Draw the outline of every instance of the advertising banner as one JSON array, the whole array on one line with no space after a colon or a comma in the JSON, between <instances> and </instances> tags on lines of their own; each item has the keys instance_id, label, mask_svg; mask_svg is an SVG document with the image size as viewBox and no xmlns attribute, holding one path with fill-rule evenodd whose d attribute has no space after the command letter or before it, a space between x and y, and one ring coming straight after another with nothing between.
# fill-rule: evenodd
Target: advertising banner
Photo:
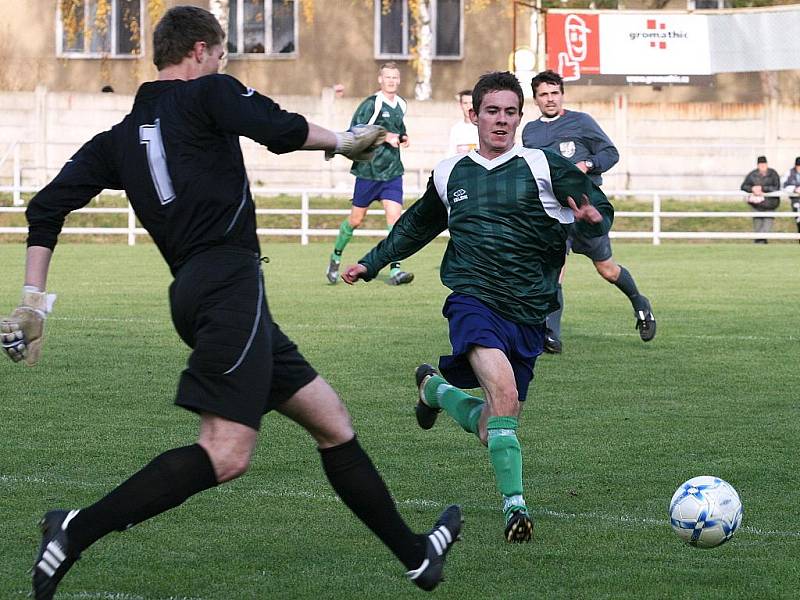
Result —
<instances>
[{"instance_id":1,"label":"advertising banner","mask_svg":"<svg viewBox=\"0 0 800 600\"><path fill-rule=\"evenodd\" d=\"M800 68L800 36L787 36L787 31L800 31L800 6L734 13L729 12L699 13L656 11L548 11L546 18L546 41L547 67L561 74L565 81L585 84L710 85L714 73Z\"/></svg>"},{"instance_id":2,"label":"advertising banner","mask_svg":"<svg viewBox=\"0 0 800 600\"><path fill-rule=\"evenodd\" d=\"M599 40L601 61L601 74L670 75L674 74L689 75L711 75L707 18L703 15L638 13L630 15L602 15L600 19L601 35Z\"/></svg>"}]
</instances>

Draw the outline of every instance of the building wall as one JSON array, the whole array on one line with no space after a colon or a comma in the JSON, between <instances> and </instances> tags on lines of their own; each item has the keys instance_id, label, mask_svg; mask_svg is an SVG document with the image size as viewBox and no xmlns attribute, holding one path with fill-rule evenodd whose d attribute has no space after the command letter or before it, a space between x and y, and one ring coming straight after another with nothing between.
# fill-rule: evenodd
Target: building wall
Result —
<instances>
[{"instance_id":1,"label":"building wall","mask_svg":"<svg viewBox=\"0 0 800 600\"><path fill-rule=\"evenodd\" d=\"M273 95L319 96L327 88L340 82L348 99L362 98L375 90L377 70L381 61L374 59L374 18L372 0L317 0L314 18L310 23L299 13L298 58L231 58L226 71L252 87ZM0 49L3 59L0 69L0 90L32 91L40 84L53 91L94 92L109 84L119 93L132 94L141 82L156 78L151 49L152 25L146 17L143 26L144 54L141 58L79 59L56 58L56 2L52 0L3 0L0 21ZM480 10L467 10L464 16L463 60L434 60L432 76L434 100L447 101L458 90L472 85L479 75L487 71L507 69L512 47L530 45L530 9L518 4L516 16L509 1L495 0ZM759 73L717 75L713 87L646 87L572 86L568 93L571 100L577 102L611 101L616 94L623 92L633 101L647 103L712 102L762 102L765 95L765 85ZM795 70L777 74L777 101L794 102L800 95L800 76ZM400 61L403 80L401 92L408 99L414 96L414 73L410 61ZM208 7L207 0L166 0L164 5L191 4Z\"/></svg>"},{"instance_id":2,"label":"building wall","mask_svg":"<svg viewBox=\"0 0 800 600\"><path fill-rule=\"evenodd\" d=\"M372 0L345 0L334 2L317 0L314 18L310 23L299 13L298 58L233 57L229 60L226 72L269 94L318 95L326 87L341 83L349 97L364 97L377 89L377 70L382 61L374 59L374 22ZM56 13L54 0L3 0L3 18L0 22L0 48L6 58L0 69L0 89L32 91L39 84L53 91L94 92L109 84L118 92L131 94L142 82L156 78L151 49L152 25L144 16L144 55L139 58L56 58ZM500 0L478 12L467 12L464 17L465 39L463 60L436 60L433 65L434 99L449 99L458 90L472 85L480 73L507 68L512 45L512 16ZM410 61L400 61L403 82L401 94L413 98L415 77ZM190 4L207 7L208 3L203 1L167 0L164 5Z\"/></svg>"}]
</instances>

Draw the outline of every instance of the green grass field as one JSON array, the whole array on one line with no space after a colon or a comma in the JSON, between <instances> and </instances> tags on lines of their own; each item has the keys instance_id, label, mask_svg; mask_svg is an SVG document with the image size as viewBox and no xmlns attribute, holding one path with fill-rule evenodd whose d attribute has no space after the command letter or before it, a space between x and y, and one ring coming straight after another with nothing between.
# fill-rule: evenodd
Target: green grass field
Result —
<instances>
[{"instance_id":1,"label":"green grass field","mask_svg":"<svg viewBox=\"0 0 800 600\"><path fill-rule=\"evenodd\" d=\"M615 258L628 267L654 304L659 336L646 346L639 340L629 304L616 289L601 280L585 257L569 257L562 356L541 356L519 433L524 453L526 495L535 516L535 542L513 547L502 540L503 521L486 450L445 416L427 433L415 427L413 368L449 350L437 269L444 245L438 242L403 264L418 276L412 285L396 288L379 281L352 287L324 283L329 244L268 243L267 285L272 314L347 403L360 438L389 485L405 518L418 530L427 530L445 505L458 501L465 512L464 540L452 551L437 597L458 599L601 598L796 598L800 573L800 478L797 458L800 439L800 258L797 244L615 244ZM0 598L24 598L30 589L27 572L39 541L36 522L47 509L89 505L163 450L195 441L197 417L172 405L175 383L189 353L172 329L165 296L170 277L154 247L65 243L57 249L48 287L59 294L41 364L32 369L0 361L3 418L0 427ZM241 479L196 496L177 509L123 533L113 533L88 550L63 582L57 598L79 600L396 599L423 595L402 577L403 569L334 496L325 479L311 437L277 414L266 417L251 471ZM681 543L668 526L667 503L679 483L700 473L721 476L737 487L745 507L743 526L730 543L713 550L696 550ZM22 278L23 246L0 244L0 311L15 306ZM370 245L360 240L347 248L345 262L359 257Z\"/></svg>"}]
</instances>

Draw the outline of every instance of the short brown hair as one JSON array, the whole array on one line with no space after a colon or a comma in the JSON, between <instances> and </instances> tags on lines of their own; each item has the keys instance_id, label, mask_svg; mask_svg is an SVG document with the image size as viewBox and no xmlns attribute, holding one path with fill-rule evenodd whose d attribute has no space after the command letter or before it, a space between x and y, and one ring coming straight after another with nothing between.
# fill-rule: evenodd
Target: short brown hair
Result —
<instances>
[{"instance_id":1,"label":"short brown hair","mask_svg":"<svg viewBox=\"0 0 800 600\"><path fill-rule=\"evenodd\" d=\"M216 18L207 10L193 6L176 6L166 12L155 28L153 36L153 62L159 71L170 65L179 64L189 53L198 41L204 42L210 47L221 44L225 38L225 34Z\"/></svg>"},{"instance_id":2,"label":"short brown hair","mask_svg":"<svg viewBox=\"0 0 800 600\"><path fill-rule=\"evenodd\" d=\"M563 78L556 72L552 70L546 70L539 73L532 79L531 84L533 95L536 96L536 92L539 85L544 84L558 85L561 93L564 94L564 89Z\"/></svg>"},{"instance_id":3,"label":"short brown hair","mask_svg":"<svg viewBox=\"0 0 800 600\"><path fill-rule=\"evenodd\" d=\"M397 63L393 61L389 61L382 64L379 68L379 74L385 69L399 70Z\"/></svg>"},{"instance_id":4,"label":"short brown hair","mask_svg":"<svg viewBox=\"0 0 800 600\"><path fill-rule=\"evenodd\" d=\"M519 101L518 108L521 115L524 103L524 97L522 89L516 76L510 72L506 71L504 72L495 72L487 73L481 76L472 91L473 105L473 109L478 115L484 96L488 93L498 91L513 91L517 96Z\"/></svg>"}]
</instances>

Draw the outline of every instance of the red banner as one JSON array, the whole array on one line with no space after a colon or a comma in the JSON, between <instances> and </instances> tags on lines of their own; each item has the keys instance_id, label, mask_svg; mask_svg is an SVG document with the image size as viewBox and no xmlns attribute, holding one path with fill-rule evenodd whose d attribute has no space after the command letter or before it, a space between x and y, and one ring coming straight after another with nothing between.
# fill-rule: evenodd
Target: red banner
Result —
<instances>
[{"instance_id":1,"label":"red banner","mask_svg":"<svg viewBox=\"0 0 800 600\"><path fill-rule=\"evenodd\" d=\"M582 75L600 75L600 30L599 15L595 14L579 13L564 14L554 13L548 13L546 19L546 41L547 67L559 73L565 81L578 81Z\"/></svg>"}]
</instances>

